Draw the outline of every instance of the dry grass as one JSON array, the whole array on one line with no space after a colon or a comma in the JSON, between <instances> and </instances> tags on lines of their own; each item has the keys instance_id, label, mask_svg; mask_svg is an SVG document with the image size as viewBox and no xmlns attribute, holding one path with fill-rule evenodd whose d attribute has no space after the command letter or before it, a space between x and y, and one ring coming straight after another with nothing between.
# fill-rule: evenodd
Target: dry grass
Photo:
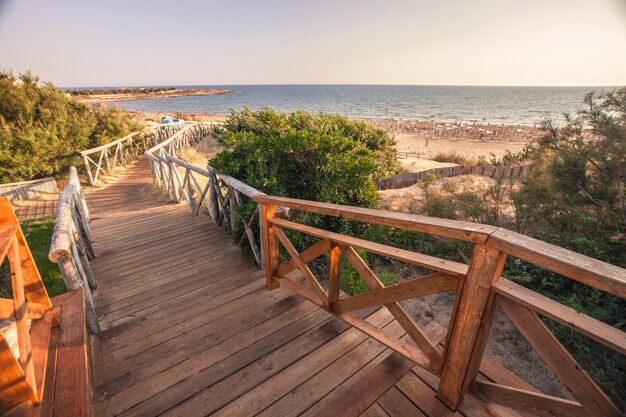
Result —
<instances>
[{"instance_id":1,"label":"dry grass","mask_svg":"<svg viewBox=\"0 0 626 417\"><path fill-rule=\"evenodd\" d=\"M202 165L206 160L206 156L197 149L195 148L186 148L181 151L178 156L181 159L187 162L197 165Z\"/></svg>"},{"instance_id":2,"label":"dry grass","mask_svg":"<svg viewBox=\"0 0 626 417\"><path fill-rule=\"evenodd\" d=\"M153 183L146 187L144 191L147 197L148 197L159 202L167 202L171 200L166 189L161 187L154 181Z\"/></svg>"}]
</instances>

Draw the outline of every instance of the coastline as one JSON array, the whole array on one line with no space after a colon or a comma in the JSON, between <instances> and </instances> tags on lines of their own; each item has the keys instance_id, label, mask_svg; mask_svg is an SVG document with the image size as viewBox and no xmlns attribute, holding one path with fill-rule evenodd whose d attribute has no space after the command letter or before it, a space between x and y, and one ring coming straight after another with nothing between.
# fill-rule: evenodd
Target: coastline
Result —
<instances>
[{"instance_id":1,"label":"coastline","mask_svg":"<svg viewBox=\"0 0 626 417\"><path fill-rule=\"evenodd\" d=\"M177 89L173 90L147 93L138 93L134 92L126 93L102 94L82 95L71 96L73 99L79 102L88 104L93 103L115 102L120 101L149 100L178 97L234 94L238 91L227 89L198 89L182 90Z\"/></svg>"},{"instance_id":2,"label":"coastline","mask_svg":"<svg viewBox=\"0 0 626 417\"><path fill-rule=\"evenodd\" d=\"M418 172L429 169L457 165L456 163L436 161L438 155L457 154L469 160L476 160L481 157L488 159L501 158L508 152L519 152L529 143L538 138L543 134L540 128L519 125L463 123L450 123L434 121L420 121L385 119L355 119L389 132L395 138L399 164L409 172ZM166 114L189 121L212 122L225 122L229 115L174 112L170 113L126 111L130 115L145 123L150 122L159 122L161 117Z\"/></svg>"}]
</instances>

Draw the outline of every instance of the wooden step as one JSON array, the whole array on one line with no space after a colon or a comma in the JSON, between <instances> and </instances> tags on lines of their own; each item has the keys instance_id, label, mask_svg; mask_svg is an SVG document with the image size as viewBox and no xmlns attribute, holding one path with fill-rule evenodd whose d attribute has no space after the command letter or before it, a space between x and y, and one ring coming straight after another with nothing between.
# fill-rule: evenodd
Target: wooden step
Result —
<instances>
[{"instance_id":1,"label":"wooden step","mask_svg":"<svg viewBox=\"0 0 626 417\"><path fill-rule=\"evenodd\" d=\"M37 393L40 403L43 399L49 354L49 345L52 323L53 312L49 310L44 313L43 318L32 321L30 333L31 345L31 351L35 374ZM33 406L29 400L13 408L3 416L10 417L39 416L40 406Z\"/></svg>"},{"instance_id":2,"label":"wooden step","mask_svg":"<svg viewBox=\"0 0 626 417\"><path fill-rule=\"evenodd\" d=\"M47 311L43 318L34 323L31 332L33 359L38 390L42 404L36 407L26 403L17 406L1 417L91 417L91 407L90 403L91 387L89 376L89 337L87 333L83 291L72 291L53 298L53 310ZM55 312L60 316L60 326L51 328L52 316ZM44 350L46 361L41 360Z\"/></svg>"},{"instance_id":3,"label":"wooden step","mask_svg":"<svg viewBox=\"0 0 626 417\"><path fill-rule=\"evenodd\" d=\"M31 338L31 348L34 366L37 390L37 394L40 401L42 401L45 388L45 380L49 354L49 346L52 323L52 310L47 310L42 319L32 321L30 334Z\"/></svg>"}]
</instances>

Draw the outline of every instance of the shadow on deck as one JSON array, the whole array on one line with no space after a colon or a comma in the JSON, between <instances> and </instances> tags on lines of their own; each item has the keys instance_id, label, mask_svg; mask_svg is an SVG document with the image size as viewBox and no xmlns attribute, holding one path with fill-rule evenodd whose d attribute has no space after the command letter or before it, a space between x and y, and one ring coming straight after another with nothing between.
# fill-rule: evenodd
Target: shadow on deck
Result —
<instances>
[{"instance_id":1,"label":"shadow on deck","mask_svg":"<svg viewBox=\"0 0 626 417\"><path fill-rule=\"evenodd\" d=\"M88 194L97 257L91 264L99 283L95 299L99 320L104 330L93 346L93 408L95 416L200 416L209 415L240 416L359 416L475 416L520 415L508 409L486 404L475 398L466 398L455 414L435 398L438 379L325 311L286 289L266 292L264 275L243 257L227 236L205 217L192 218L185 206L158 202L146 196L145 192L151 181L147 164L142 160L129 169L123 177L101 190ZM405 332L386 309L362 313L370 322L399 337ZM485 378L525 387L522 382L486 359L482 371ZM446 335L442 328L433 327L426 330L432 339L440 340Z\"/></svg>"}]
</instances>

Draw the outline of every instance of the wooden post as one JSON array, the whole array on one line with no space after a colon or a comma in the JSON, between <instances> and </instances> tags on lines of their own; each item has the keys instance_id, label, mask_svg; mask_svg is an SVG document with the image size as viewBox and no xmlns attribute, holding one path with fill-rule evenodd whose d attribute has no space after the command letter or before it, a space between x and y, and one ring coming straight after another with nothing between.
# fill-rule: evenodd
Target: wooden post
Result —
<instances>
[{"instance_id":1,"label":"wooden post","mask_svg":"<svg viewBox=\"0 0 626 417\"><path fill-rule=\"evenodd\" d=\"M149 160L150 167L153 180L157 182L157 185L159 182L159 178L156 167L155 163L151 158L147 159Z\"/></svg>"},{"instance_id":2,"label":"wooden post","mask_svg":"<svg viewBox=\"0 0 626 417\"><path fill-rule=\"evenodd\" d=\"M94 186L95 185L93 176L90 169L88 156L86 155L82 155L83 162L84 164L88 179L89 184L92 186Z\"/></svg>"},{"instance_id":3,"label":"wooden post","mask_svg":"<svg viewBox=\"0 0 626 417\"><path fill-rule=\"evenodd\" d=\"M463 398L462 392L466 376L470 367L470 362L473 356L484 354L474 347L483 345L478 339L480 325L483 318L492 283L500 277L506 258L506 254L484 244L475 244L469 267L461 292L457 297L461 297L459 301L454 323L450 323L451 332L450 339L445 355L437 397L451 409L454 411Z\"/></svg>"},{"instance_id":4,"label":"wooden post","mask_svg":"<svg viewBox=\"0 0 626 417\"><path fill-rule=\"evenodd\" d=\"M192 182L193 175L191 171L187 167L185 170L186 183L187 187L186 193L187 191L188 201L189 206L192 216L195 216L196 210L195 194L194 189ZM201 205L202 201L200 200L197 205Z\"/></svg>"},{"instance_id":5,"label":"wooden post","mask_svg":"<svg viewBox=\"0 0 626 417\"><path fill-rule=\"evenodd\" d=\"M235 191L229 186L227 186L227 190L228 200L230 202L229 207L229 213L231 232L232 233L236 232L237 222L235 210L237 207L236 200L234 195Z\"/></svg>"},{"instance_id":6,"label":"wooden post","mask_svg":"<svg viewBox=\"0 0 626 417\"><path fill-rule=\"evenodd\" d=\"M105 162L109 176L112 172L112 168L109 160L108 149L103 149L102 152L103 158Z\"/></svg>"},{"instance_id":7,"label":"wooden post","mask_svg":"<svg viewBox=\"0 0 626 417\"><path fill-rule=\"evenodd\" d=\"M266 276L266 286L269 291L279 287L279 283L272 278L277 272L278 267L280 263L278 243L275 230L269 222L272 219L276 217L276 206L268 204L261 204L261 220L263 235L262 241L265 248L264 250L265 256L264 260Z\"/></svg>"},{"instance_id":8,"label":"wooden post","mask_svg":"<svg viewBox=\"0 0 626 417\"><path fill-rule=\"evenodd\" d=\"M178 185L176 182L175 175L178 174L174 172L176 169L173 163L169 162L168 164L169 168L170 186L171 195L173 199L176 203L180 203L180 194L178 189Z\"/></svg>"},{"instance_id":9,"label":"wooden post","mask_svg":"<svg viewBox=\"0 0 626 417\"><path fill-rule=\"evenodd\" d=\"M261 261L258 266L260 267L258 268L263 268L263 264L265 257L265 253L264 230L264 223L260 218L259 223L259 227L260 249L260 257ZM261 219L262 214L262 206L261 204L257 204L257 213Z\"/></svg>"},{"instance_id":10,"label":"wooden post","mask_svg":"<svg viewBox=\"0 0 626 417\"><path fill-rule=\"evenodd\" d=\"M158 162L159 170L160 186L167 189L169 188L168 182L167 175L165 171L166 166L163 165L165 165L159 158Z\"/></svg>"},{"instance_id":11,"label":"wooden post","mask_svg":"<svg viewBox=\"0 0 626 417\"><path fill-rule=\"evenodd\" d=\"M77 269L72 260L72 256L70 258L58 264L61 271L62 277L66 286L70 291L79 289L85 293L85 304L87 323L92 334L98 334L101 330L97 318L94 306L90 294L87 295L81 279Z\"/></svg>"},{"instance_id":12,"label":"wooden post","mask_svg":"<svg viewBox=\"0 0 626 417\"><path fill-rule=\"evenodd\" d=\"M125 167L125 161L124 148L122 143L119 143L118 146L118 158L120 162L121 165Z\"/></svg>"},{"instance_id":13,"label":"wooden post","mask_svg":"<svg viewBox=\"0 0 626 417\"><path fill-rule=\"evenodd\" d=\"M339 300L340 290L340 270L341 250L339 246L333 244L330 251L329 264L329 276L328 299L328 310L332 312L332 307L333 303Z\"/></svg>"}]
</instances>

